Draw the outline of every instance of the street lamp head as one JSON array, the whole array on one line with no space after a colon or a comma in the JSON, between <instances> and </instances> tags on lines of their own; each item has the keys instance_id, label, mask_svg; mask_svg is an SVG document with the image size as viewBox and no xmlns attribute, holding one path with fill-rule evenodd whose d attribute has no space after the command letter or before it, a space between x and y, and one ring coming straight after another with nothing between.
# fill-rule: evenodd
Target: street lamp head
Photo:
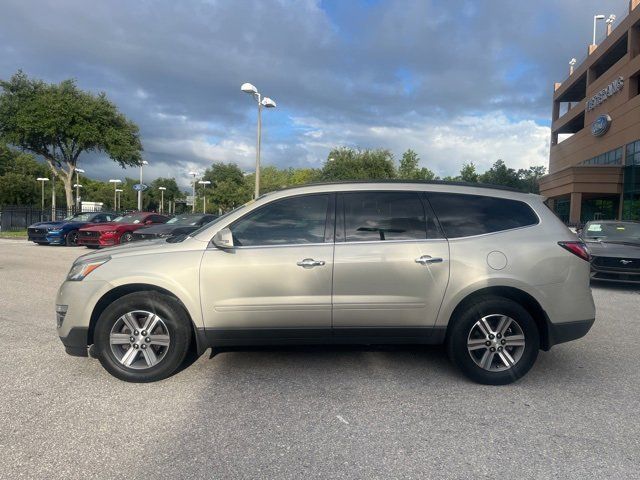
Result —
<instances>
[{"instance_id":1,"label":"street lamp head","mask_svg":"<svg viewBox=\"0 0 640 480\"><path fill-rule=\"evenodd\" d=\"M158 187L159 190L164 191L166 190L166 187Z\"/></svg>"},{"instance_id":2,"label":"street lamp head","mask_svg":"<svg viewBox=\"0 0 640 480\"><path fill-rule=\"evenodd\" d=\"M121 180L117 179L110 179L109 182L111 183L115 183L115 184L123 182Z\"/></svg>"},{"instance_id":3,"label":"street lamp head","mask_svg":"<svg viewBox=\"0 0 640 480\"><path fill-rule=\"evenodd\" d=\"M577 62L577 59L576 58L572 58L569 63L570 66L575 66Z\"/></svg>"},{"instance_id":4,"label":"street lamp head","mask_svg":"<svg viewBox=\"0 0 640 480\"><path fill-rule=\"evenodd\" d=\"M210 185L211 183L211 181L204 180L200 180L199 182L198 180L198 183L206 186L206 185Z\"/></svg>"},{"instance_id":5,"label":"street lamp head","mask_svg":"<svg viewBox=\"0 0 640 480\"><path fill-rule=\"evenodd\" d=\"M85 170L84 169L76 168L75 167L75 171L78 173L85 173Z\"/></svg>"},{"instance_id":6,"label":"street lamp head","mask_svg":"<svg viewBox=\"0 0 640 480\"><path fill-rule=\"evenodd\" d=\"M198 174L197 172L192 171L188 173L188 175L195 176L199 175Z\"/></svg>"},{"instance_id":7,"label":"street lamp head","mask_svg":"<svg viewBox=\"0 0 640 480\"><path fill-rule=\"evenodd\" d=\"M73 187L76 188L82 188L84 187L80 184L74 184Z\"/></svg>"},{"instance_id":8,"label":"street lamp head","mask_svg":"<svg viewBox=\"0 0 640 480\"><path fill-rule=\"evenodd\" d=\"M148 161L144 160L141 162L141 165L148 165L149 163Z\"/></svg>"},{"instance_id":9,"label":"street lamp head","mask_svg":"<svg viewBox=\"0 0 640 480\"><path fill-rule=\"evenodd\" d=\"M605 15L599 14L598 15L594 15L594 19L597 20L601 20L605 18Z\"/></svg>"},{"instance_id":10,"label":"street lamp head","mask_svg":"<svg viewBox=\"0 0 640 480\"><path fill-rule=\"evenodd\" d=\"M616 19L616 15L614 14L610 14L606 21L606 23L612 24Z\"/></svg>"},{"instance_id":11,"label":"street lamp head","mask_svg":"<svg viewBox=\"0 0 640 480\"><path fill-rule=\"evenodd\" d=\"M270 98L268 97L264 97L261 102L264 107L267 108L275 108L276 106L276 102Z\"/></svg>"},{"instance_id":12,"label":"street lamp head","mask_svg":"<svg viewBox=\"0 0 640 480\"><path fill-rule=\"evenodd\" d=\"M49 178L42 177L38 177L37 180L38 181L43 181L41 182L49 181Z\"/></svg>"},{"instance_id":13,"label":"street lamp head","mask_svg":"<svg viewBox=\"0 0 640 480\"><path fill-rule=\"evenodd\" d=\"M258 92L257 88L253 85L249 83L243 83L241 87L241 91L252 94L257 94Z\"/></svg>"},{"instance_id":14,"label":"street lamp head","mask_svg":"<svg viewBox=\"0 0 640 480\"><path fill-rule=\"evenodd\" d=\"M119 193L122 192L124 191L121 189L117 189L116 187L115 191Z\"/></svg>"}]
</instances>

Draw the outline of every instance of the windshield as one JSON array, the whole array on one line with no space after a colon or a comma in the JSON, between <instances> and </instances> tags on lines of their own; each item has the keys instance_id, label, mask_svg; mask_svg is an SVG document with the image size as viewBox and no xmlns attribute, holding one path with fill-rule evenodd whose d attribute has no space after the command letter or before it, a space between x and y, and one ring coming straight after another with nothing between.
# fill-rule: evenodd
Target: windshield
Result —
<instances>
[{"instance_id":1,"label":"windshield","mask_svg":"<svg viewBox=\"0 0 640 480\"><path fill-rule=\"evenodd\" d=\"M65 217L64 221L71 221L86 222L90 221L95 214L96 213L82 213L78 214L72 215Z\"/></svg>"},{"instance_id":2,"label":"windshield","mask_svg":"<svg viewBox=\"0 0 640 480\"><path fill-rule=\"evenodd\" d=\"M584 238L588 240L614 241L623 242L640 243L640 223L628 222L589 222L585 227L583 233Z\"/></svg>"},{"instance_id":3,"label":"windshield","mask_svg":"<svg viewBox=\"0 0 640 480\"><path fill-rule=\"evenodd\" d=\"M144 214L128 214L130 215L120 216L113 220L113 222L120 223L129 223L136 224L140 223L145 219L146 215Z\"/></svg>"},{"instance_id":4,"label":"windshield","mask_svg":"<svg viewBox=\"0 0 640 480\"><path fill-rule=\"evenodd\" d=\"M200 220L203 217L199 215L180 215L173 218L166 222L166 224L179 225L187 225L192 226L196 225Z\"/></svg>"}]
</instances>

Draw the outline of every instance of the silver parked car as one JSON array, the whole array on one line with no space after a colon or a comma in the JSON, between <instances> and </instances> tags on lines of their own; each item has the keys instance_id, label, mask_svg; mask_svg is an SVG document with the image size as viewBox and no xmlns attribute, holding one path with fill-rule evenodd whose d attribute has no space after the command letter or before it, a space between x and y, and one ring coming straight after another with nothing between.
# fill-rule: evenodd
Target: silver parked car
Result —
<instances>
[{"instance_id":1,"label":"silver parked car","mask_svg":"<svg viewBox=\"0 0 640 480\"><path fill-rule=\"evenodd\" d=\"M539 196L498 189L447 184L375 182L313 185L269 193L188 235L122 246L78 257L58 293L56 305L58 333L69 354L87 356L89 350L110 373L123 380L141 382L163 379L178 370L189 353L201 354L206 348L274 344L445 344L454 363L471 379L486 384L507 384L523 376L533 365L540 349L585 336L595 320L595 309L589 285L589 255L584 245L550 211Z\"/></svg>"}]
</instances>

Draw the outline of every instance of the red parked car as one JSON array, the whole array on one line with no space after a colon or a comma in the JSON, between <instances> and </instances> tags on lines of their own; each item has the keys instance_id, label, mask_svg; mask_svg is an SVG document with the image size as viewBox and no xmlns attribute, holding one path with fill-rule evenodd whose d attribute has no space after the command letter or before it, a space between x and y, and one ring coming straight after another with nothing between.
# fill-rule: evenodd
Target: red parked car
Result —
<instances>
[{"instance_id":1,"label":"red parked car","mask_svg":"<svg viewBox=\"0 0 640 480\"><path fill-rule=\"evenodd\" d=\"M118 217L112 222L98 224L89 226L79 229L77 244L97 248L111 246L132 241L133 237L132 232L143 227L154 224L161 224L168 221L169 217L155 213L139 212Z\"/></svg>"}]
</instances>

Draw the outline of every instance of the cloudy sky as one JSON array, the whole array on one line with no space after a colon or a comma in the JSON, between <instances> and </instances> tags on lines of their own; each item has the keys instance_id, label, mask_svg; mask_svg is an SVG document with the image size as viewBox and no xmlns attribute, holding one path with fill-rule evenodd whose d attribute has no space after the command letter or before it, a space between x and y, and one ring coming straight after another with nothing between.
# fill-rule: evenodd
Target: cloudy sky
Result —
<instances>
[{"instance_id":1,"label":"cloudy sky","mask_svg":"<svg viewBox=\"0 0 640 480\"><path fill-rule=\"evenodd\" d=\"M173 176L186 185L188 170L202 170L215 161L235 162L249 172L254 161L256 109L249 96L240 92L242 82L251 82L279 105L263 113L263 164L320 167L332 147L342 145L366 148L388 148L398 157L409 147L419 152L422 164L442 175L456 174L464 161L473 161L483 170L500 157L513 167L547 164L552 85L566 76L571 57L583 58L591 38L593 13L615 14L621 19L627 12L628 0L458 0L219 0L197 1L3 0L0 21L0 78L8 78L19 69L52 83L73 77L81 88L105 93L140 127L150 176ZM89 175L101 178L135 176L136 170L124 171L101 156L85 156L79 161Z\"/></svg>"}]
</instances>

